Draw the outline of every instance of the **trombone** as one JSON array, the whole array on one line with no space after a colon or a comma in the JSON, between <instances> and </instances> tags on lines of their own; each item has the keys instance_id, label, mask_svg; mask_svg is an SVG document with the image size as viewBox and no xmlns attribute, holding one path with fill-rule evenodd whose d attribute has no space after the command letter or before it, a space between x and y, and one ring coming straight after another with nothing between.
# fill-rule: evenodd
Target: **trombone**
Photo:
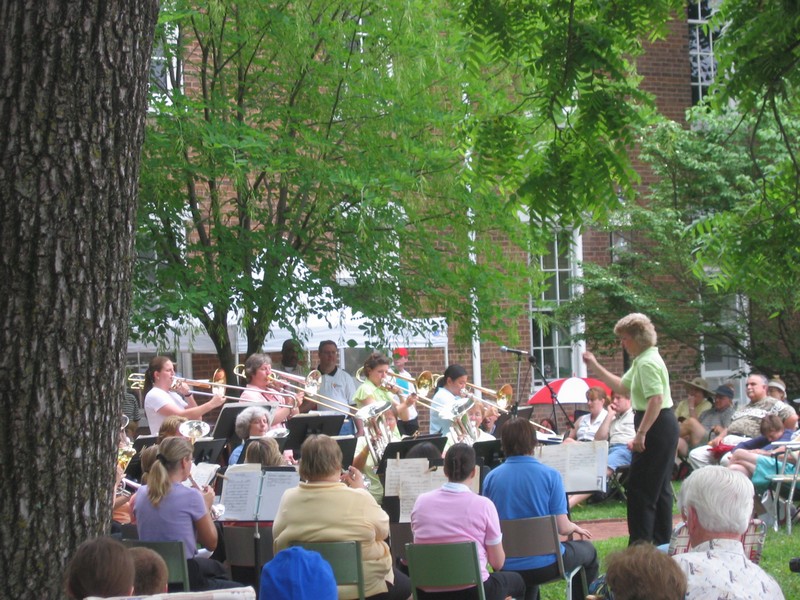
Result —
<instances>
[{"instance_id":1,"label":"trombone","mask_svg":"<svg viewBox=\"0 0 800 600\"><path fill-rule=\"evenodd\" d=\"M344 414L349 417L356 417L356 409L350 405L326 396L319 394L318 390L322 375L319 371L314 370L305 378L273 370L270 378L274 381L296 390L301 391L315 398L315 402L329 409ZM244 369L244 365L240 364L235 367L234 372L238 377L245 377ZM308 388L293 383L289 383L289 381L308 384ZM279 394L288 395L281 392L275 392ZM321 397L324 401L319 400Z\"/></svg>"},{"instance_id":2,"label":"trombone","mask_svg":"<svg viewBox=\"0 0 800 600\"><path fill-rule=\"evenodd\" d=\"M173 377L173 389L179 382L183 382L192 387L201 387L210 388L212 392L205 392L192 390L193 394L211 397L217 395L222 396L224 399L238 402L240 399L234 396L229 396L224 393L226 388L244 391L249 388L228 384L221 381L194 380L180 377ZM139 390L144 388L144 374L140 373L133 373L128 376L131 389ZM269 392L280 396L294 398L294 394L289 394L275 390ZM293 408L295 405L278 403L277 406L284 408Z\"/></svg>"},{"instance_id":3,"label":"trombone","mask_svg":"<svg viewBox=\"0 0 800 600\"><path fill-rule=\"evenodd\" d=\"M467 382L467 386L473 389L488 395L494 396L496 400L494 402L480 398L478 399L483 403L496 408L505 413L507 413L509 408L513 403L513 387L509 384L505 384L498 390L493 390L486 388Z\"/></svg>"}]
</instances>

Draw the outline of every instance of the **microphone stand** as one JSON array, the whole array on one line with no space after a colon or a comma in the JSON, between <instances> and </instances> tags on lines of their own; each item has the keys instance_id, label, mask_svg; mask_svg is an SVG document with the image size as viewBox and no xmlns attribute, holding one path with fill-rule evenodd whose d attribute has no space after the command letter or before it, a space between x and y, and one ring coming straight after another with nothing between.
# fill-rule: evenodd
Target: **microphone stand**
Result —
<instances>
[{"instance_id":1,"label":"microphone stand","mask_svg":"<svg viewBox=\"0 0 800 600\"><path fill-rule=\"evenodd\" d=\"M540 368L533 354L530 355L528 360L533 366L535 372L539 375L543 382L545 387L550 391L552 403L552 415L554 430L558 434L556 406L558 406L565 418L569 428L570 429L574 428L575 424L566 411L558 399L557 392L552 387L543 372Z\"/></svg>"},{"instance_id":2,"label":"microphone stand","mask_svg":"<svg viewBox=\"0 0 800 600\"><path fill-rule=\"evenodd\" d=\"M522 358L521 354L516 354L517 362L517 374L515 392L516 399L513 403L510 409L510 413L511 417L516 417L518 413L518 409L520 401L520 397L521 391L520 392L521 378L521 362Z\"/></svg>"}]
</instances>

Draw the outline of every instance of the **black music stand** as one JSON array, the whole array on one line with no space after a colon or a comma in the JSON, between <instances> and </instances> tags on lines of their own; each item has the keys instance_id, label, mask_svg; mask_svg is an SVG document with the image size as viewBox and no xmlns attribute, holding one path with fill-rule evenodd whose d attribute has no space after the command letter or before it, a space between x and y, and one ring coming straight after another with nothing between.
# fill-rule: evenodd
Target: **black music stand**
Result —
<instances>
[{"instance_id":1,"label":"black music stand","mask_svg":"<svg viewBox=\"0 0 800 600\"><path fill-rule=\"evenodd\" d=\"M376 472L379 476L385 474L387 462L390 458L404 458L413 447L422 443L429 442L435 445L441 455L447 442L447 437L438 435L434 436L419 436L415 438L393 441L388 444L382 456Z\"/></svg>"},{"instance_id":2,"label":"black music stand","mask_svg":"<svg viewBox=\"0 0 800 600\"><path fill-rule=\"evenodd\" d=\"M355 450L357 443L357 438L352 435L346 435L342 436L332 436L336 441L342 453L342 469L347 470L352 464L355 454Z\"/></svg>"},{"instance_id":3,"label":"black music stand","mask_svg":"<svg viewBox=\"0 0 800 600\"><path fill-rule=\"evenodd\" d=\"M287 445L288 436L275 437L271 436L258 436L254 437L251 437L245 440L244 441L244 447L238 457L237 464L244 464L245 456L247 449L250 444L255 442L262 437L273 437L276 441L278 445L278 451L282 454Z\"/></svg>"},{"instance_id":4,"label":"black music stand","mask_svg":"<svg viewBox=\"0 0 800 600\"><path fill-rule=\"evenodd\" d=\"M144 449L157 443L157 435L139 435L133 442L133 449L137 451L126 467L124 474L125 478L138 482L141 478L142 474L141 459L141 453Z\"/></svg>"},{"instance_id":5,"label":"black music stand","mask_svg":"<svg viewBox=\"0 0 800 600\"><path fill-rule=\"evenodd\" d=\"M200 439L195 441L193 448L193 461L197 464L203 462L212 464L217 463L220 455L228 440L221 439Z\"/></svg>"},{"instance_id":6,"label":"black music stand","mask_svg":"<svg viewBox=\"0 0 800 600\"><path fill-rule=\"evenodd\" d=\"M475 442L472 446L476 456L476 460L481 460L483 464L490 469L492 469L499 465L504 461L505 457L500 439Z\"/></svg>"},{"instance_id":7,"label":"black music stand","mask_svg":"<svg viewBox=\"0 0 800 600\"><path fill-rule=\"evenodd\" d=\"M510 412L501 413L496 421L493 435L499 438L499 433L503 425L514 416ZM525 420L529 420L531 419L534 407L532 406L524 406L517 409L516 416Z\"/></svg>"},{"instance_id":8,"label":"black music stand","mask_svg":"<svg viewBox=\"0 0 800 600\"><path fill-rule=\"evenodd\" d=\"M295 458L299 458L299 454L300 448L303 442L309 435L322 434L332 437L337 436L341 428L344 418L344 414L319 414L315 415L307 414L302 414L291 418L285 423L289 433L287 440L286 448L295 452Z\"/></svg>"},{"instance_id":9,"label":"black music stand","mask_svg":"<svg viewBox=\"0 0 800 600\"><path fill-rule=\"evenodd\" d=\"M235 422L237 417L245 408L257 406L261 406L269 410L269 405L251 402L239 402L237 403L231 403L223 405L217 418L216 424L213 429L212 438L229 440L234 437L238 438L235 433Z\"/></svg>"}]
</instances>

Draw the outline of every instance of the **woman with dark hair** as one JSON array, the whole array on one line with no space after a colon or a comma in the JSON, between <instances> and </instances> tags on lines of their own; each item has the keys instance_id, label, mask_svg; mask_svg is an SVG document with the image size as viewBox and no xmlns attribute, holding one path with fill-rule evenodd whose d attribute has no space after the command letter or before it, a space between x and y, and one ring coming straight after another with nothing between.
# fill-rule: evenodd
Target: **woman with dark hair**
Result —
<instances>
[{"instance_id":1,"label":"woman with dark hair","mask_svg":"<svg viewBox=\"0 0 800 600\"><path fill-rule=\"evenodd\" d=\"M304 394L300 392L290 397L277 392L276 386L280 386L272 376L271 357L265 354L257 353L249 356L245 362L244 367L247 383L246 388L240 396L240 401L265 404L270 412L270 428L274 429L282 426L285 421L300 412L299 404L303 402ZM292 407L282 406L288 404Z\"/></svg>"},{"instance_id":2,"label":"woman with dark hair","mask_svg":"<svg viewBox=\"0 0 800 600\"><path fill-rule=\"evenodd\" d=\"M276 554L296 542L360 541L361 547L365 592L366 596L375 600L405 600L412 594L408 577L393 568L390 550L385 541L389 533L389 518L365 488L362 474L352 466L342 474L342 453L336 441L326 435L315 435L307 438L302 444L299 471L301 482L298 487L286 490L283 495L273 525L273 547ZM356 586L340 586L339 599L352 600L358 597Z\"/></svg>"},{"instance_id":3,"label":"woman with dark hair","mask_svg":"<svg viewBox=\"0 0 800 600\"><path fill-rule=\"evenodd\" d=\"M489 600L502 600L508 596L519 597L524 593L525 585L520 574L502 570L505 560L505 555L497 510L490 500L474 493L469 487L477 473L475 453L472 447L461 442L450 447L444 458L444 471L448 481L440 489L422 494L416 500L411 516L411 524L415 543L439 543L476 542L485 596ZM435 599L444 593L449 599L457 596L467 598L474 597L475 587L470 589L444 592L431 592L418 589L418 597ZM487 562L495 570L489 575L486 566Z\"/></svg>"},{"instance_id":4,"label":"woman with dark hair","mask_svg":"<svg viewBox=\"0 0 800 600\"><path fill-rule=\"evenodd\" d=\"M430 429L431 434L439 433L446 436L452 424L449 420L442 419L439 413L461 399L461 394L467 385L467 372L462 366L455 364L448 366L437 384L437 388L431 400Z\"/></svg>"},{"instance_id":5,"label":"woman with dark hair","mask_svg":"<svg viewBox=\"0 0 800 600\"><path fill-rule=\"evenodd\" d=\"M135 573L133 559L128 550L123 544L109 537L99 537L84 542L78 547L67 565L64 580L67 596L74 600L82 600L87 597L103 597L128 596L133 594Z\"/></svg>"},{"instance_id":6,"label":"woman with dark hair","mask_svg":"<svg viewBox=\"0 0 800 600\"><path fill-rule=\"evenodd\" d=\"M398 418L402 421L408 421L410 416L409 408L413 406L416 400L416 393L404 395L402 390L392 382L388 375L391 363L389 359L380 353L374 352L364 361L363 370L365 380L356 391L353 400L358 408L375 403L381 403L390 402L396 409ZM395 402L395 395L400 400Z\"/></svg>"},{"instance_id":7,"label":"woman with dark hair","mask_svg":"<svg viewBox=\"0 0 800 600\"><path fill-rule=\"evenodd\" d=\"M212 551L217 547L218 534L210 514L211 505L214 499L214 490L206 485L203 490L184 486L182 482L190 477L192 462L192 444L184 438L169 437L160 444L156 460L149 471L147 483L140 488L134 508L139 538L144 541L183 541L186 559L195 563L189 567L190 587L193 591L235 587L239 585L227 579L223 566L211 559L197 557L197 542Z\"/></svg>"},{"instance_id":8,"label":"woman with dark hair","mask_svg":"<svg viewBox=\"0 0 800 600\"><path fill-rule=\"evenodd\" d=\"M266 435L270 428L269 413L265 407L261 406L252 406L245 409L238 414L235 423L235 432L237 436L243 442L231 452L228 463L230 465L234 465L238 463L241 454L244 450L246 440L252 437L260 437Z\"/></svg>"},{"instance_id":9,"label":"woman with dark hair","mask_svg":"<svg viewBox=\"0 0 800 600\"><path fill-rule=\"evenodd\" d=\"M145 408L149 428L151 432L158 432L163 422L168 416L177 415L191 420L200 418L207 413L224 404L225 400L222 396L216 395L203 404L198 405L189 386L184 382L178 382L174 390L175 376L175 370L172 362L167 356L156 356L150 362L144 378Z\"/></svg>"},{"instance_id":10,"label":"woman with dark hair","mask_svg":"<svg viewBox=\"0 0 800 600\"><path fill-rule=\"evenodd\" d=\"M541 463L533 455L536 444L536 434L534 426L527 420L515 417L506 422L501 429L501 442L506 461L486 475L483 492L496 506L500 519L505 520L555 515L559 534L565 536L576 534L581 537L591 538L591 533L571 521L568 516L567 501L561 474L555 469ZM504 569L519 572L526 584L525 599L530 600L537 598L538 584L550 581L559 576L555 555L516 557L507 560ZM561 552L565 570L570 571L578 566L584 566L588 583L596 578L599 566L596 550L590 541L568 541L561 544ZM575 586L572 600L583 600L581 586Z\"/></svg>"},{"instance_id":11,"label":"woman with dark hair","mask_svg":"<svg viewBox=\"0 0 800 600\"><path fill-rule=\"evenodd\" d=\"M627 516L630 542L643 541L659 545L670 542L672 527L673 494L671 479L679 436L679 424L673 411L668 370L656 347L657 335L654 326L648 317L639 313L631 313L617 322L613 331L619 338L625 351L634 358L628 371L621 378L601 366L592 352L584 352L583 360L595 374L615 392L630 397L635 414L634 421L636 432L632 447L633 454L627 484Z\"/></svg>"}]
</instances>

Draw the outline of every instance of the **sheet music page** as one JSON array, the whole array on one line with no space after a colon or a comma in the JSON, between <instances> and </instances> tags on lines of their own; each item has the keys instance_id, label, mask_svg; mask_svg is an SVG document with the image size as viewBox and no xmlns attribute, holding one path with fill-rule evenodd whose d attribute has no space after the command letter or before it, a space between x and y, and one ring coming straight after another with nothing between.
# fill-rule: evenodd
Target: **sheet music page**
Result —
<instances>
[{"instance_id":1,"label":"sheet music page","mask_svg":"<svg viewBox=\"0 0 800 600\"><path fill-rule=\"evenodd\" d=\"M211 481L220 467L220 464L204 463L200 463L198 464L192 464L191 471L191 476L199 487L207 486ZM182 482L185 487L193 487L190 478Z\"/></svg>"},{"instance_id":2,"label":"sheet music page","mask_svg":"<svg viewBox=\"0 0 800 600\"><path fill-rule=\"evenodd\" d=\"M295 471L265 471L263 475L261 486L261 495L260 502L257 503L258 509L258 520L263 521L274 521L283 493L288 489L293 488L298 486L300 479L299 474Z\"/></svg>"},{"instance_id":3,"label":"sheet music page","mask_svg":"<svg viewBox=\"0 0 800 600\"><path fill-rule=\"evenodd\" d=\"M409 522L412 510L418 496L423 493L437 489L447 481L442 467L429 468L427 459L402 459L400 463L416 463L412 469L403 464L398 470L399 479L396 494L400 500L400 522Z\"/></svg>"},{"instance_id":4,"label":"sheet music page","mask_svg":"<svg viewBox=\"0 0 800 600\"><path fill-rule=\"evenodd\" d=\"M261 477L260 465L255 465L257 469L248 469L240 470L229 468L226 472L226 478L223 485L220 503L225 506L224 519L231 521L241 520L250 521L255 520L257 500Z\"/></svg>"},{"instance_id":5,"label":"sheet music page","mask_svg":"<svg viewBox=\"0 0 800 600\"><path fill-rule=\"evenodd\" d=\"M608 441L602 441L598 442L582 442L570 444L547 445L537 447L535 455L541 462L558 470L562 476L566 493L601 491L606 492L606 475L608 455Z\"/></svg>"},{"instance_id":6,"label":"sheet music page","mask_svg":"<svg viewBox=\"0 0 800 600\"><path fill-rule=\"evenodd\" d=\"M413 477L422 475L428 468L428 458L417 458L415 459L388 459L386 467L384 486L384 494L387 496L399 496L400 486L402 480L409 475Z\"/></svg>"}]
</instances>

